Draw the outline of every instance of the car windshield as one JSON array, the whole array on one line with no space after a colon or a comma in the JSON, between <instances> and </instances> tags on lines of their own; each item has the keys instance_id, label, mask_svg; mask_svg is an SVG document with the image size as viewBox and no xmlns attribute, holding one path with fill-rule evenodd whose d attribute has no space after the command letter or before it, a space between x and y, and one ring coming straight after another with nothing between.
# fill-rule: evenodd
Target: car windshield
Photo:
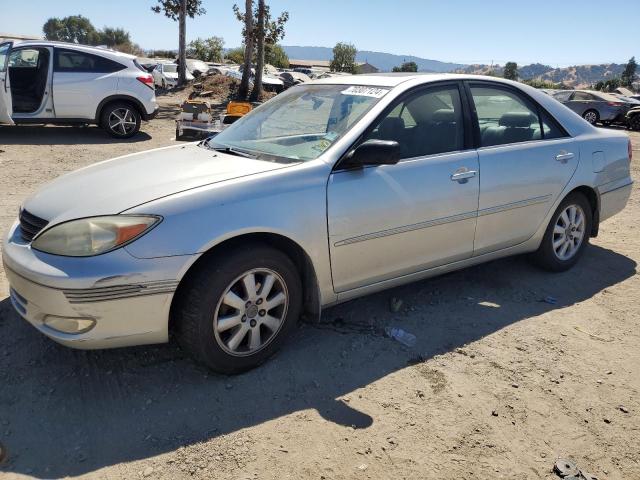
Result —
<instances>
[{"instance_id":1,"label":"car windshield","mask_svg":"<svg viewBox=\"0 0 640 480\"><path fill-rule=\"evenodd\" d=\"M176 73L177 71L177 65L173 64L167 64L163 66L163 71L166 73Z\"/></svg>"},{"instance_id":2,"label":"car windshield","mask_svg":"<svg viewBox=\"0 0 640 480\"><path fill-rule=\"evenodd\" d=\"M239 150L259 158L285 162L314 160L318 157L343 135L358 120L390 90L385 88L349 85L305 85L291 88L239 120L203 145L210 148Z\"/></svg>"}]
</instances>

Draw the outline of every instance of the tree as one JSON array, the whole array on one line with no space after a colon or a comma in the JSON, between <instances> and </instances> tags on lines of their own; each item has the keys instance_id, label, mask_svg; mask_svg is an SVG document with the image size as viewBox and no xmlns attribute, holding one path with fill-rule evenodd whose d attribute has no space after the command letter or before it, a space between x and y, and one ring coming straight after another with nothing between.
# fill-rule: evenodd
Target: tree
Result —
<instances>
[{"instance_id":1,"label":"tree","mask_svg":"<svg viewBox=\"0 0 640 480\"><path fill-rule=\"evenodd\" d=\"M504 69L503 76L505 79L513 80L517 80L518 76L518 68L517 63L513 62L507 62L505 65Z\"/></svg>"},{"instance_id":2,"label":"tree","mask_svg":"<svg viewBox=\"0 0 640 480\"><path fill-rule=\"evenodd\" d=\"M132 44L129 32L128 32L121 28L117 28L105 27L102 31L98 32L99 39L99 43L107 46L111 48L117 45L121 45Z\"/></svg>"},{"instance_id":3,"label":"tree","mask_svg":"<svg viewBox=\"0 0 640 480\"><path fill-rule=\"evenodd\" d=\"M178 85L184 85L186 82L186 17L194 18L197 15L203 15L207 11L201 6L202 0L157 0L157 4L150 9L156 13L162 13L171 20L179 22L179 38L178 61Z\"/></svg>"},{"instance_id":4,"label":"tree","mask_svg":"<svg viewBox=\"0 0 640 480\"><path fill-rule=\"evenodd\" d=\"M196 38L197 39L189 43L187 51L189 56L207 62L222 62L223 60L224 38L215 36L205 39Z\"/></svg>"},{"instance_id":5,"label":"tree","mask_svg":"<svg viewBox=\"0 0 640 480\"><path fill-rule=\"evenodd\" d=\"M60 41L90 45L95 45L99 44L100 37L99 33L87 18L79 15L65 17L61 19L57 18L49 18L43 27L43 32L47 40Z\"/></svg>"},{"instance_id":6,"label":"tree","mask_svg":"<svg viewBox=\"0 0 640 480\"><path fill-rule=\"evenodd\" d=\"M265 46L265 63L270 64L278 68L289 68L289 59L286 53L282 47L278 44L270 44L268 42Z\"/></svg>"},{"instance_id":7,"label":"tree","mask_svg":"<svg viewBox=\"0 0 640 480\"><path fill-rule=\"evenodd\" d=\"M357 73L357 65L355 59L357 52L356 47L352 44L342 42L338 42L333 49L333 58L330 64L331 71L353 73L353 74Z\"/></svg>"},{"instance_id":8,"label":"tree","mask_svg":"<svg viewBox=\"0 0 640 480\"><path fill-rule=\"evenodd\" d=\"M238 47L240 48L235 48L230 50L226 52L225 58L226 58L237 64L242 64L244 61L244 54L245 48L243 47Z\"/></svg>"},{"instance_id":9,"label":"tree","mask_svg":"<svg viewBox=\"0 0 640 480\"><path fill-rule=\"evenodd\" d=\"M279 57L284 64L282 52L273 49L274 57L269 57L271 48L275 47L278 41L284 38L285 32L284 27L289 18L289 13L285 10L276 19L272 19L269 7L264 0L260 1L254 10L252 1L246 0L245 11L241 12L237 4L233 6L236 18L244 24L242 35L243 35L245 52L243 72L243 78L239 90L239 96L244 99L246 95L243 87L244 79L244 73L254 59L254 46L256 46L255 58L256 66L256 77L261 76L266 57L270 59ZM255 98L260 93L255 88L262 89L261 81L256 78L254 82L254 91L251 98ZM252 11L252 15L245 14ZM248 92L248 78L246 91ZM285 62L288 66L288 57Z\"/></svg>"},{"instance_id":10,"label":"tree","mask_svg":"<svg viewBox=\"0 0 640 480\"><path fill-rule=\"evenodd\" d=\"M253 55L254 43L254 28L253 5L253 0L245 0L245 10L243 14L235 3L233 9L238 20L244 23L242 34L244 39L244 52L242 77L238 92L238 97L243 100L247 98L249 91L249 84L251 73L251 63Z\"/></svg>"},{"instance_id":11,"label":"tree","mask_svg":"<svg viewBox=\"0 0 640 480\"><path fill-rule=\"evenodd\" d=\"M636 62L635 57L631 57L624 70L621 76L621 80L622 86L631 87L635 79L637 67L637 63Z\"/></svg>"},{"instance_id":12,"label":"tree","mask_svg":"<svg viewBox=\"0 0 640 480\"><path fill-rule=\"evenodd\" d=\"M397 67L393 67L393 72L416 72L418 71L418 67L416 63L412 61L410 62L405 62L400 65L402 66Z\"/></svg>"}]
</instances>

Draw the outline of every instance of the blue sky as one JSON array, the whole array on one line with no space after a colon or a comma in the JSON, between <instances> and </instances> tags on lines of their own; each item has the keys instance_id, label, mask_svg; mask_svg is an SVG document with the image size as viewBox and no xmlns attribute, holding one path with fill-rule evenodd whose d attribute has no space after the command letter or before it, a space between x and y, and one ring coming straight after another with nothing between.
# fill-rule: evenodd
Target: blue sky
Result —
<instances>
[{"instance_id":1,"label":"blue sky","mask_svg":"<svg viewBox=\"0 0 640 480\"><path fill-rule=\"evenodd\" d=\"M640 10L638 0L620 0L612 3L589 0L576 1L458 0L267 0L274 14L287 9L291 16L286 31L284 45L324 46L331 47L338 41L352 42L359 49L418 56L431 59L463 63L503 63L513 60L521 64L537 62L558 66L592 63L625 62L633 55L640 55L637 28L632 27ZM25 1L1 0L0 32L41 35L42 24L50 17L81 14L89 18L96 27L110 26L124 28L130 32L134 41L144 48L174 49L177 43L177 24L149 10L156 0L29 0ZM187 40L214 35L224 37L227 48L240 45L240 23L233 17L232 6L236 2L244 5L244 0L203 0L207 15L188 21Z\"/></svg>"}]
</instances>

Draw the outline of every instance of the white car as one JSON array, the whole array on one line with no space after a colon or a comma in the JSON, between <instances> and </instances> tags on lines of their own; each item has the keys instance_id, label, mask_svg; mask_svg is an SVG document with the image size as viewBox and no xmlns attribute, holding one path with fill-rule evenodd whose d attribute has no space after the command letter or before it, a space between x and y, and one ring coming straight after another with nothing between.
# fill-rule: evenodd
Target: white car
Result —
<instances>
[{"instance_id":1,"label":"white car","mask_svg":"<svg viewBox=\"0 0 640 480\"><path fill-rule=\"evenodd\" d=\"M173 63L165 63L167 64L160 63L153 69L152 73L154 85L165 89L177 87L178 77L178 65ZM186 75L187 81L192 81L194 78L187 68Z\"/></svg>"},{"instance_id":2,"label":"white car","mask_svg":"<svg viewBox=\"0 0 640 480\"><path fill-rule=\"evenodd\" d=\"M135 56L105 49L61 42L41 41L0 43L0 124L98 124L114 137L127 138L139 132L141 120L150 120L157 115L158 109L152 77L137 61Z\"/></svg>"}]
</instances>

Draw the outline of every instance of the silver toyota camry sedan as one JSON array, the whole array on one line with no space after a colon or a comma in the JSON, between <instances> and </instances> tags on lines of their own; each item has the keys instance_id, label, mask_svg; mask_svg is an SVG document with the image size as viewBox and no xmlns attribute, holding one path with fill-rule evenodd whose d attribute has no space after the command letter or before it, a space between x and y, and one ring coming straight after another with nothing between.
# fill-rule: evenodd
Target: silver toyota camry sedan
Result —
<instances>
[{"instance_id":1,"label":"silver toyota camry sedan","mask_svg":"<svg viewBox=\"0 0 640 480\"><path fill-rule=\"evenodd\" d=\"M89 349L167 342L173 335L195 358L218 372L235 373L255 367L279 349L301 316L318 319L322 308L390 287L510 255L528 253L537 264L551 271L565 271L577 262L600 223L623 209L631 193L631 145L626 134L595 128L553 98L524 85L500 79L458 75L385 74L335 77L296 86L267 102L219 134L203 142L162 148L101 162L58 178L26 199L4 243L3 260L11 287L10 298L17 312L42 333L67 346Z\"/></svg>"}]
</instances>

